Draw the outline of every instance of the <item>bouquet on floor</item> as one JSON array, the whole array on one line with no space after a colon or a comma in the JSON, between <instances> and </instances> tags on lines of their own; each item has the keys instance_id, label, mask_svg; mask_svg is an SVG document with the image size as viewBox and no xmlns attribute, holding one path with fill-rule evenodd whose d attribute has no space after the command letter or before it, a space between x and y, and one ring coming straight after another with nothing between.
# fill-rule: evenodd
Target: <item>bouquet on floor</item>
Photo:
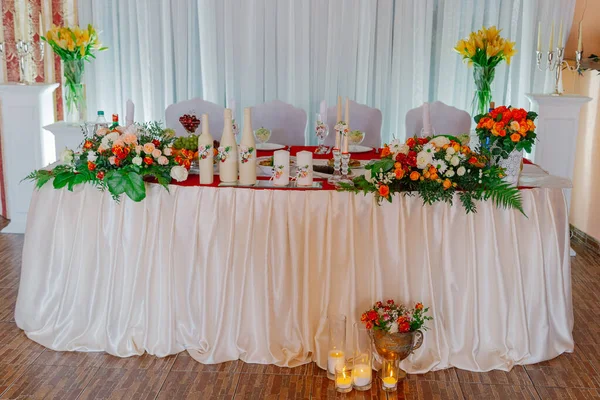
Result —
<instances>
[{"instance_id":1,"label":"bouquet on floor","mask_svg":"<svg viewBox=\"0 0 600 400\"><path fill-rule=\"evenodd\" d=\"M424 307L422 303L417 303L413 309L408 309L403 305L397 303L391 299L385 302L377 301L372 308L364 312L361 317L361 321L367 329L377 330L393 334L411 332L419 330L428 330L424 325L426 321L434 319L426 315L429 309Z\"/></svg>"},{"instance_id":2,"label":"bouquet on floor","mask_svg":"<svg viewBox=\"0 0 600 400\"><path fill-rule=\"evenodd\" d=\"M505 171L499 166L489 165L487 157L472 150L468 145L462 144L458 138L446 134L432 137L421 138L413 137L402 143L398 140L393 141L382 149L380 160L372 161L364 167L371 173L369 178L362 175L355 178L352 184L340 183L340 190L356 192L373 193L380 204L384 199L392 203L392 195L398 192L408 196L416 192L422 199L424 204L431 204L441 201L452 204L456 193L467 213L476 212L476 200L491 200L500 207L517 209L523 213L521 196L518 189L503 180Z\"/></svg>"},{"instance_id":3,"label":"bouquet on floor","mask_svg":"<svg viewBox=\"0 0 600 400\"><path fill-rule=\"evenodd\" d=\"M103 191L108 190L117 202L123 193L134 201L139 202L146 197L144 178L150 178L167 188L172 179L183 182L188 176L188 170L176 162L173 153L172 146L174 139L174 131L170 129L163 129L160 123L153 122L141 125L131 125L125 128L119 126L111 130L107 128L100 128L91 136L86 136L80 150L76 152L66 148L61 155L61 163L50 170L43 169L34 171L24 179L34 181L36 188L40 188L51 180L55 189L67 188L71 192L76 185L89 183Z\"/></svg>"},{"instance_id":4,"label":"bouquet on floor","mask_svg":"<svg viewBox=\"0 0 600 400\"><path fill-rule=\"evenodd\" d=\"M495 26L488 28L484 27L479 31L471 33L468 38L459 40L454 49L457 52L462 56L464 60L468 60L468 65L474 67L473 75L475 80L476 90L473 102L473 115L478 115L487 112L492 98L491 86L495 76L495 69L502 61L506 60L507 64L510 64L511 58L516 54L515 43L501 37L500 32Z\"/></svg>"}]
</instances>

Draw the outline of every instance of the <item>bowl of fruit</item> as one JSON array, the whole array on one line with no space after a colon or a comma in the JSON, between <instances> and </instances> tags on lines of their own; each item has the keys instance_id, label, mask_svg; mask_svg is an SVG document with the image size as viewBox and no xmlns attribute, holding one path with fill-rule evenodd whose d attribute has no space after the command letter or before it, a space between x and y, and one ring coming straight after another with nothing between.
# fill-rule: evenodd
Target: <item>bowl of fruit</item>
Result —
<instances>
[{"instance_id":1,"label":"bowl of fruit","mask_svg":"<svg viewBox=\"0 0 600 400\"><path fill-rule=\"evenodd\" d=\"M190 134L194 134L198 128L200 124L201 121L193 114L183 114L179 119L180 122L186 131L186 132Z\"/></svg>"},{"instance_id":2,"label":"bowl of fruit","mask_svg":"<svg viewBox=\"0 0 600 400\"><path fill-rule=\"evenodd\" d=\"M177 163L185 167L186 169L196 171L198 167L198 136L191 133L190 135L176 138L173 144L173 155Z\"/></svg>"}]
</instances>

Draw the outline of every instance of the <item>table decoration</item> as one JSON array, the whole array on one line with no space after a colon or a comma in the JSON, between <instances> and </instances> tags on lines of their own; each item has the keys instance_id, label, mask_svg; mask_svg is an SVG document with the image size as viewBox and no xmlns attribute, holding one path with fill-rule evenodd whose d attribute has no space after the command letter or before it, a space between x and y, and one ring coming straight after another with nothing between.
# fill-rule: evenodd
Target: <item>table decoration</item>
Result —
<instances>
[{"instance_id":1,"label":"table decoration","mask_svg":"<svg viewBox=\"0 0 600 400\"><path fill-rule=\"evenodd\" d=\"M272 177L274 185L279 186L287 186L289 183L290 176L289 172L290 168L290 155L289 151L285 150L278 150L274 152L273 161L273 173Z\"/></svg>"},{"instance_id":2,"label":"table decoration","mask_svg":"<svg viewBox=\"0 0 600 400\"><path fill-rule=\"evenodd\" d=\"M370 390L372 383L372 358L371 341L368 330L358 322L353 325L353 339L354 343L353 364L352 374L353 386L356 390L363 391Z\"/></svg>"},{"instance_id":3,"label":"table decoration","mask_svg":"<svg viewBox=\"0 0 600 400\"><path fill-rule=\"evenodd\" d=\"M214 180L214 141L212 136L209 131L209 120L208 114L202 114L202 133L198 139L198 152L199 176L200 184L212 184Z\"/></svg>"},{"instance_id":4,"label":"table decoration","mask_svg":"<svg viewBox=\"0 0 600 400\"><path fill-rule=\"evenodd\" d=\"M66 188L71 191L78 185L88 183L94 185L101 191L108 190L117 202L123 192L136 203L147 197L143 178L153 178L166 189L172 178L178 181L185 181L189 175L187 169L177 163L172 153L173 133L172 129L163 129L160 123L152 122L141 125L132 125L127 128L119 126L113 132L104 127L96 131L93 136L85 136L81 150L77 152L66 148L61 155L61 164L50 170L36 170L24 179L34 181L37 189L52 180L54 189Z\"/></svg>"},{"instance_id":5,"label":"table decoration","mask_svg":"<svg viewBox=\"0 0 600 400\"><path fill-rule=\"evenodd\" d=\"M346 360L345 356L346 340L346 315L331 315L327 317L329 328L329 339L327 365L327 377L332 380L335 379L336 367L345 366Z\"/></svg>"},{"instance_id":6,"label":"table decoration","mask_svg":"<svg viewBox=\"0 0 600 400\"><path fill-rule=\"evenodd\" d=\"M476 89L473 101L473 110L472 115L478 115L487 112L489 105L492 100L492 95L491 86L495 76L495 69L499 63L505 60L509 66L511 59L516 52L515 43L501 37L500 32L494 25L488 28L484 27L479 31L470 33L469 38L458 40L454 50L463 56L463 60L468 60L468 65L474 67L473 76L475 81Z\"/></svg>"},{"instance_id":7,"label":"table decoration","mask_svg":"<svg viewBox=\"0 0 600 400\"><path fill-rule=\"evenodd\" d=\"M476 130L480 143L489 143L489 150L484 149L490 159L491 163L500 167L505 171L504 180L512 185L517 185L523 157L523 151L531 152L536 137L534 120L538 117L536 112L529 112L524 109L501 106L493 109L488 112L474 117L477 124Z\"/></svg>"},{"instance_id":8,"label":"table decoration","mask_svg":"<svg viewBox=\"0 0 600 400\"><path fill-rule=\"evenodd\" d=\"M176 162L188 170L188 171L193 167L197 168L198 160L198 136L191 134L192 135L179 137L175 138L172 148L172 152Z\"/></svg>"},{"instance_id":9,"label":"table decoration","mask_svg":"<svg viewBox=\"0 0 600 400\"><path fill-rule=\"evenodd\" d=\"M222 136L218 150L217 158L219 161L219 170L220 180L225 183L236 182L238 181L238 148L233 131L232 122L232 109L224 109L224 127Z\"/></svg>"},{"instance_id":10,"label":"table decoration","mask_svg":"<svg viewBox=\"0 0 600 400\"><path fill-rule=\"evenodd\" d=\"M399 362L406 358L415 350L421 347L423 340L423 331L427 330L425 322L434 319L426 315L429 309L424 307L422 303L417 303L413 309L409 309L389 298L385 304L378 300L372 308L361 314L361 321L369 332L372 338L377 352L383 359L394 362L397 367ZM397 376L400 380L407 374L399 368ZM390 376L382 372L382 379Z\"/></svg>"},{"instance_id":11,"label":"table decoration","mask_svg":"<svg viewBox=\"0 0 600 400\"><path fill-rule=\"evenodd\" d=\"M335 366L335 387L337 392L342 393L348 393L352 390L353 386L352 382L352 368L344 363Z\"/></svg>"},{"instance_id":12,"label":"table decoration","mask_svg":"<svg viewBox=\"0 0 600 400\"><path fill-rule=\"evenodd\" d=\"M409 138L405 144L395 139L381 150L381 159L370 162L364 167L371 172L369 179L362 175L353 179L352 184L339 183L340 190L358 193L373 193L379 204L384 200L392 202L392 195L398 193L409 195L413 192L420 196L424 204L431 204L441 201L451 204L456 193L467 213L476 212L476 200L491 200L499 207L518 209L523 213L521 195L518 189L503 180L504 169L496 165L488 165L488 157L480 153L471 150L469 146L462 145L458 138L446 134L433 137L419 138Z\"/></svg>"},{"instance_id":13,"label":"table decoration","mask_svg":"<svg viewBox=\"0 0 600 400\"><path fill-rule=\"evenodd\" d=\"M95 56L95 51L104 51L108 47L101 47L96 30L89 24L86 29L82 29L78 26L70 27L63 27L53 26L41 39L46 41L63 62L63 67L65 82L65 100L68 122L83 122L86 118L86 103L85 90L83 82L84 66L85 61L91 61Z\"/></svg>"},{"instance_id":14,"label":"table decoration","mask_svg":"<svg viewBox=\"0 0 600 400\"><path fill-rule=\"evenodd\" d=\"M318 142L318 146L314 153L319 154L325 154L327 149L324 145L325 140L328 135L329 131L328 125L326 123L326 118L319 112L316 116L316 124L315 131Z\"/></svg>"},{"instance_id":15,"label":"table decoration","mask_svg":"<svg viewBox=\"0 0 600 400\"><path fill-rule=\"evenodd\" d=\"M239 180L241 185L252 185L256 184L256 146L252 127L251 112L251 108L244 108L244 122L243 131L239 147Z\"/></svg>"},{"instance_id":16,"label":"table decoration","mask_svg":"<svg viewBox=\"0 0 600 400\"><path fill-rule=\"evenodd\" d=\"M298 186L312 186L313 180L313 161L312 152L308 151L299 151L296 156L297 163L296 182Z\"/></svg>"},{"instance_id":17,"label":"table decoration","mask_svg":"<svg viewBox=\"0 0 600 400\"><path fill-rule=\"evenodd\" d=\"M382 383L382 388L384 391L391 392L396 391L397 387L398 380L399 374L399 369L397 364L394 360L390 360L384 359L382 365L380 372Z\"/></svg>"}]
</instances>

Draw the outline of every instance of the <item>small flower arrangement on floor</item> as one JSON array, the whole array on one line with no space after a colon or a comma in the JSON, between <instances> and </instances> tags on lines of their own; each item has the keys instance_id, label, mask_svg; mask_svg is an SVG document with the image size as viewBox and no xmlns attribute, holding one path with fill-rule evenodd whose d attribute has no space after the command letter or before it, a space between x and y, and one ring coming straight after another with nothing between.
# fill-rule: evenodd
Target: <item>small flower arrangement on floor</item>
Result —
<instances>
[{"instance_id":1,"label":"small flower arrangement on floor","mask_svg":"<svg viewBox=\"0 0 600 400\"><path fill-rule=\"evenodd\" d=\"M385 302L377 301L372 308L364 312L361 317L361 321L367 329L377 330L392 334L397 333L405 333L420 330L427 330L425 322L434 319L426 315L429 309L424 307L422 303L417 303L413 309L408 309L403 305L397 303L391 299Z\"/></svg>"}]
</instances>

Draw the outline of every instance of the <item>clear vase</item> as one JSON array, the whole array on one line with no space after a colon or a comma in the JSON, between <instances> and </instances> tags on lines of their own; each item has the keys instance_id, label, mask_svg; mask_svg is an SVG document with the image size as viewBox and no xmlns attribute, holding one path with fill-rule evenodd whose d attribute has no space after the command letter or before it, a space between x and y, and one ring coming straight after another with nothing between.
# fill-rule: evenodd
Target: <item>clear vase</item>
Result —
<instances>
[{"instance_id":1,"label":"clear vase","mask_svg":"<svg viewBox=\"0 0 600 400\"><path fill-rule=\"evenodd\" d=\"M473 116L483 114L488 112L490 104L492 100L492 95L491 86L495 76L495 68L491 67L483 67L473 63L474 68L473 73L476 89L472 104L473 112L472 111Z\"/></svg>"},{"instance_id":2,"label":"clear vase","mask_svg":"<svg viewBox=\"0 0 600 400\"><path fill-rule=\"evenodd\" d=\"M79 59L77 60L63 60L64 86L64 93L66 117L66 121L72 123L81 123L85 121L87 112L86 105L86 96L85 85L82 83L84 71L84 60Z\"/></svg>"},{"instance_id":3,"label":"clear vase","mask_svg":"<svg viewBox=\"0 0 600 400\"><path fill-rule=\"evenodd\" d=\"M505 170L505 174L504 181L514 186L517 186L521 170L522 169L523 151L515 150L509 153L507 158L497 157L496 164Z\"/></svg>"}]
</instances>

